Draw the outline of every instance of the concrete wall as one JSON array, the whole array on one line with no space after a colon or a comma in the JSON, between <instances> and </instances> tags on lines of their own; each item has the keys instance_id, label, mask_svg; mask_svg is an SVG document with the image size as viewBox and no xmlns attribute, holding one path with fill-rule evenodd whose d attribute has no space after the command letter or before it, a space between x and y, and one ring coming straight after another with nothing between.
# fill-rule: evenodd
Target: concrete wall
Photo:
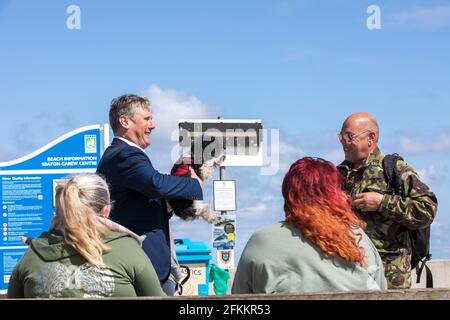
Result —
<instances>
[{"instance_id":1,"label":"concrete wall","mask_svg":"<svg viewBox=\"0 0 450 320\"><path fill-rule=\"evenodd\" d=\"M266 294L222 295L224 296L184 297L184 299L203 300L237 300L241 301L246 300L327 300L450 300L450 288L421 289L396 290L374 291L340 292L304 293L288 293ZM173 298L164 298L167 299L175 299Z\"/></svg>"},{"instance_id":2,"label":"concrete wall","mask_svg":"<svg viewBox=\"0 0 450 320\"><path fill-rule=\"evenodd\" d=\"M430 260L425 264L432 270L434 288L450 288L450 260ZM424 268L420 279L420 283L416 283L417 278L415 270L413 270L411 275L412 281L412 288L425 288L426 282L426 273Z\"/></svg>"}]
</instances>

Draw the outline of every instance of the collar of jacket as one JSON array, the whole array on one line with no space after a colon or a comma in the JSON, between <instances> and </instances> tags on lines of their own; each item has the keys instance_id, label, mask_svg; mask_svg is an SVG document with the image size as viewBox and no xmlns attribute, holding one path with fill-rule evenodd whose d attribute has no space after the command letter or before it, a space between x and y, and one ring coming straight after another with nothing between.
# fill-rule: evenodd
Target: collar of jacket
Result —
<instances>
[{"instance_id":1,"label":"collar of jacket","mask_svg":"<svg viewBox=\"0 0 450 320\"><path fill-rule=\"evenodd\" d=\"M126 143L131 146L133 146L139 149L143 152L145 153L145 150L141 147L133 142L123 137L117 136L113 137L117 139L118 139Z\"/></svg>"},{"instance_id":2,"label":"collar of jacket","mask_svg":"<svg viewBox=\"0 0 450 320\"><path fill-rule=\"evenodd\" d=\"M365 170L367 167L377 165L381 166L382 165L382 161L384 157L384 154L380 151L378 147L376 147L369 155L362 166L358 169L354 169L353 167L353 163L352 163L348 161L343 161L341 165L338 166L343 167L344 167L346 171L346 172L355 171Z\"/></svg>"}]
</instances>

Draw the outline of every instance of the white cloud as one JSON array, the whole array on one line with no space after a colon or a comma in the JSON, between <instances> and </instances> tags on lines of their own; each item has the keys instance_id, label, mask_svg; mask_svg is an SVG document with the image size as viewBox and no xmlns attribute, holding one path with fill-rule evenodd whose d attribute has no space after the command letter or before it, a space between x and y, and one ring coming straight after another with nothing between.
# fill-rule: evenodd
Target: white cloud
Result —
<instances>
[{"instance_id":1,"label":"white cloud","mask_svg":"<svg viewBox=\"0 0 450 320\"><path fill-rule=\"evenodd\" d=\"M180 91L172 89L163 89L157 84L151 84L145 95L149 97L156 128L152 133L152 145L148 150L156 167L163 172L168 172L172 166L178 155L178 121L181 119L193 119L212 118L212 108L205 105L200 99L195 96L190 96Z\"/></svg>"},{"instance_id":2,"label":"white cloud","mask_svg":"<svg viewBox=\"0 0 450 320\"><path fill-rule=\"evenodd\" d=\"M170 139L172 132L178 130L178 121L181 119L190 119L213 118L211 108L206 106L200 99L195 96L189 96L182 92L172 89L162 89L156 84L152 84L148 89L147 93L152 105L152 110L156 125L155 133L159 133L160 136L164 136L166 139Z\"/></svg>"},{"instance_id":3,"label":"white cloud","mask_svg":"<svg viewBox=\"0 0 450 320\"><path fill-rule=\"evenodd\" d=\"M279 147L279 157L280 155L279 164L279 170L278 172L283 174L287 172L292 164L297 160L301 158L305 155L304 151L300 148L284 142L280 140Z\"/></svg>"},{"instance_id":4,"label":"white cloud","mask_svg":"<svg viewBox=\"0 0 450 320\"><path fill-rule=\"evenodd\" d=\"M445 225L440 222L439 219L435 219L431 225L431 230L433 234L434 235L439 236L443 234L444 229Z\"/></svg>"},{"instance_id":5,"label":"white cloud","mask_svg":"<svg viewBox=\"0 0 450 320\"><path fill-rule=\"evenodd\" d=\"M435 6L431 7L416 7L405 11L389 14L387 16L387 20L389 24L396 26L400 26L415 27L427 29L434 29L446 27L450 26L450 7L449 3L444 5Z\"/></svg>"},{"instance_id":6,"label":"white cloud","mask_svg":"<svg viewBox=\"0 0 450 320\"><path fill-rule=\"evenodd\" d=\"M20 157L32 152L51 142L53 140L75 129L77 126L76 122L71 111L68 111L64 113L52 112L40 112L29 117L30 120L18 123L14 128L9 137L12 145L15 150L11 150L8 152Z\"/></svg>"},{"instance_id":7,"label":"white cloud","mask_svg":"<svg viewBox=\"0 0 450 320\"><path fill-rule=\"evenodd\" d=\"M433 181L437 180L440 177L436 169L433 165L429 165L429 166L423 169L416 170L422 180L426 183L428 184Z\"/></svg>"},{"instance_id":8,"label":"white cloud","mask_svg":"<svg viewBox=\"0 0 450 320\"><path fill-rule=\"evenodd\" d=\"M449 171L444 168L440 167L441 168L437 168L433 165L428 165L427 167L417 170L417 174L418 173L420 178L433 189L438 186L442 186L448 183L448 172Z\"/></svg>"},{"instance_id":9,"label":"white cloud","mask_svg":"<svg viewBox=\"0 0 450 320\"><path fill-rule=\"evenodd\" d=\"M11 152L8 150L0 150L0 162L9 161L13 160L19 157L19 155L15 153Z\"/></svg>"},{"instance_id":10,"label":"white cloud","mask_svg":"<svg viewBox=\"0 0 450 320\"><path fill-rule=\"evenodd\" d=\"M269 202L277 200L279 200L279 197L277 197L272 194L266 194L261 197L261 201L264 202Z\"/></svg>"},{"instance_id":11,"label":"white cloud","mask_svg":"<svg viewBox=\"0 0 450 320\"><path fill-rule=\"evenodd\" d=\"M340 164L344 159L344 153L342 149L334 149L325 153L324 158L326 160L330 161L336 165Z\"/></svg>"},{"instance_id":12,"label":"white cloud","mask_svg":"<svg viewBox=\"0 0 450 320\"><path fill-rule=\"evenodd\" d=\"M441 133L433 142L432 144L433 150L438 151L446 151L450 150L450 133Z\"/></svg>"},{"instance_id":13,"label":"white cloud","mask_svg":"<svg viewBox=\"0 0 450 320\"><path fill-rule=\"evenodd\" d=\"M432 152L443 152L450 151L450 132L444 131L430 137L415 137L404 135L400 136L399 148L401 152L405 152L417 154L426 154Z\"/></svg>"},{"instance_id":14,"label":"white cloud","mask_svg":"<svg viewBox=\"0 0 450 320\"><path fill-rule=\"evenodd\" d=\"M243 209L242 211L245 212L246 216L248 217L257 218L266 215L268 207L267 204L263 203L258 203L253 206L248 207Z\"/></svg>"},{"instance_id":15,"label":"white cloud","mask_svg":"<svg viewBox=\"0 0 450 320\"><path fill-rule=\"evenodd\" d=\"M32 152L40 147L36 142L36 137L35 132L37 127L27 122L23 122L16 126L12 135L15 142L15 145L19 152L20 153L25 152L23 153L28 153ZM39 129L37 132L41 132ZM31 139L32 136L35 139Z\"/></svg>"},{"instance_id":16,"label":"white cloud","mask_svg":"<svg viewBox=\"0 0 450 320\"><path fill-rule=\"evenodd\" d=\"M433 259L447 259L450 255L450 224L443 221L439 217L439 212L438 217L431 225L431 246L430 251L432 255Z\"/></svg>"},{"instance_id":17,"label":"white cloud","mask_svg":"<svg viewBox=\"0 0 450 320\"><path fill-rule=\"evenodd\" d=\"M421 153L427 150L427 145L422 141L405 136L401 136L400 139L400 150L405 152L416 153Z\"/></svg>"},{"instance_id":18,"label":"white cloud","mask_svg":"<svg viewBox=\"0 0 450 320\"><path fill-rule=\"evenodd\" d=\"M283 210L283 199L281 191L281 184L282 178L281 174L276 176L279 183L276 186L269 183L275 177L262 176L257 185L253 184L248 184L248 181L255 181L255 177L244 177L240 180L239 185L243 185L245 182L247 189L241 190L242 196L238 197L240 202L238 204L240 216L247 221L254 224L256 220L260 223L265 221L269 223L277 221L275 217L279 215L280 210Z\"/></svg>"}]
</instances>

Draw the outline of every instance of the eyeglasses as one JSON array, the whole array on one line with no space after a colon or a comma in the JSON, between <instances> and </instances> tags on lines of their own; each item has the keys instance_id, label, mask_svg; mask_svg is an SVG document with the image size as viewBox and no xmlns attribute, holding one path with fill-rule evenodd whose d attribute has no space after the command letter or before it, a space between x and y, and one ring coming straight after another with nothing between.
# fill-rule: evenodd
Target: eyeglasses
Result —
<instances>
[{"instance_id":1,"label":"eyeglasses","mask_svg":"<svg viewBox=\"0 0 450 320\"><path fill-rule=\"evenodd\" d=\"M342 132L338 133L338 137L341 143L345 142L348 143L352 142L356 138L361 135L367 132L371 132L373 131L366 129L368 130L365 130L356 134L350 133L349 132L343 133Z\"/></svg>"}]
</instances>

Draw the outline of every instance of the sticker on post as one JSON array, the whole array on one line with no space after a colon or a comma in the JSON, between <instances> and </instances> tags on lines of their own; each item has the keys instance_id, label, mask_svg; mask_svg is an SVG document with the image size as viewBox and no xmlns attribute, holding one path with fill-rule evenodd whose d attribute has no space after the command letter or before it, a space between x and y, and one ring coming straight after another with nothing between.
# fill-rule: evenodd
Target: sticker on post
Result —
<instances>
[{"instance_id":1,"label":"sticker on post","mask_svg":"<svg viewBox=\"0 0 450 320\"><path fill-rule=\"evenodd\" d=\"M219 268L226 269L233 269L235 268L234 257L234 250L218 250L218 260L217 258Z\"/></svg>"},{"instance_id":2,"label":"sticker on post","mask_svg":"<svg viewBox=\"0 0 450 320\"><path fill-rule=\"evenodd\" d=\"M235 245L236 237L236 216L234 215L226 214L222 216L222 220L220 223L213 225L213 247L217 249L234 249Z\"/></svg>"}]
</instances>

